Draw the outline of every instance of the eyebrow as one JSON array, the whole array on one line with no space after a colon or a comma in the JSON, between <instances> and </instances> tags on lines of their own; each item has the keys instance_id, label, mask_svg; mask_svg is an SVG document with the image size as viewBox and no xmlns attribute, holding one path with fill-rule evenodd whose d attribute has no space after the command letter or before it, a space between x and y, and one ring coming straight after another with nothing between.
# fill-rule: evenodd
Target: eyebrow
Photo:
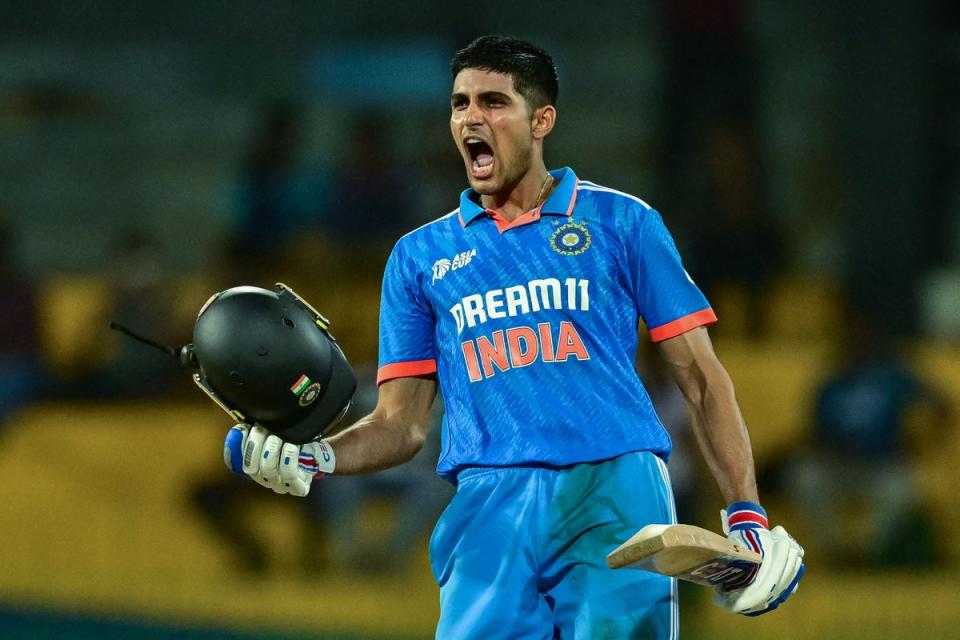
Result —
<instances>
[{"instance_id":1,"label":"eyebrow","mask_svg":"<svg viewBox=\"0 0 960 640\"><path fill-rule=\"evenodd\" d=\"M511 100L511 98L508 94L498 91L485 91L478 94L478 98L482 100L497 99L501 99L507 101ZM468 99L468 94L461 92L456 92L451 95L451 102Z\"/></svg>"}]
</instances>

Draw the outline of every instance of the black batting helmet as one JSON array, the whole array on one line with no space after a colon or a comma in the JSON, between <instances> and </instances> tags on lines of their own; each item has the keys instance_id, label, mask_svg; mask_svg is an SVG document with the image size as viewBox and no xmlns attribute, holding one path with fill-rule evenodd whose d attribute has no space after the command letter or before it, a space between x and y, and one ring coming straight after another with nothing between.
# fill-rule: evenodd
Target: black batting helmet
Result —
<instances>
[{"instance_id":1,"label":"black batting helmet","mask_svg":"<svg viewBox=\"0 0 960 640\"><path fill-rule=\"evenodd\" d=\"M329 322L287 286L277 283L275 291L249 286L235 287L216 294L201 309L194 328L192 351L200 371L194 375L195 381L213 400L238 421L259 424L287 441L302 444L327 434L347 411L356 387L356 379L353 371L329 330Z\"/></svg>"}]
</instances>

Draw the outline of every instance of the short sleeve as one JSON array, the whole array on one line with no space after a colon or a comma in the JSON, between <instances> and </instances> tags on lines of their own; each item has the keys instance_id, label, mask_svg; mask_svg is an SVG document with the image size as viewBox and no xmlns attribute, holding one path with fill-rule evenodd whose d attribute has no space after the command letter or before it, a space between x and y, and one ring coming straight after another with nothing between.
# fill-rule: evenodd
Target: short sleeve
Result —
<instances>
[{"instance_id":1,"label":"short sleeve","mask_svg":"<svg viewBox=\"0 0 960 640\"><path fill-rule=\"evenodd\" d=\"M388 261L383 278L380 309L379 334L379 362L377 380L378 385L390 379L430 374L437 370L433 312L406 266L399 243L394 249Z\"/></svg>"},{"instance_id":2,"label":"short sleeve","mask_svg":"<svg viewBox=\"0 0 960 640\"><path fill-rule=\"evenodd\" d=\"M631 213L626 240L628 260L633 270L632 277L633 294L640 312L654 342L660 342L680 335L695 328L715 323L717 318L708 301L684 268L677 248L659 213L653 209L641 207Z\"/></svg>"}]
</instances>

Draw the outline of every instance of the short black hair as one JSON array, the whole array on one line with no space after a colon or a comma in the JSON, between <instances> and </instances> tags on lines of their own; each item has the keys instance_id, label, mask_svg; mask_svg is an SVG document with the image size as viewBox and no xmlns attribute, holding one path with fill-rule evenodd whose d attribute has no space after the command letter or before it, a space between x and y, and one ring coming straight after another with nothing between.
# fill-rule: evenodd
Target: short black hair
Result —
<instances>
[{"instance_id":1,"label":"short black hair","mask_svg":"<svg viewBox=\"0 0 960 640\"><path fill-rule=\"evenodd\" d=\"M453 79L464 69L477 69L499 73L511 76L515 90L524 97L531 109L556 104L559 91L557 71L552 59L544 50L528 42L509 36L488 35L479 37L457 53L450 62Z\"/></svg>"}]
</instances>

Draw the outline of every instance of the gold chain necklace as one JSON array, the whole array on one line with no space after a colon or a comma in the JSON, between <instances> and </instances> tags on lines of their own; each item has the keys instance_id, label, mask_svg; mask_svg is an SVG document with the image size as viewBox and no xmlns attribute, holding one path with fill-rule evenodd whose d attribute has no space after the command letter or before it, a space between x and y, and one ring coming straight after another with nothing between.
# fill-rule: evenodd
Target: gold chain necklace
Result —
<instances>
[{"instance_id":1,"label":"gold chain necklace","mask_svg":"<svg viewBox=\"0 0 960 640\"><path fill-rule=\"evenodd\" d=\"M537 198L534 203L530 210L536 209L541 203L549 184L551 187L553 183L553 177L548 173L539 191Z\"/></svg>"}]
</instances>

